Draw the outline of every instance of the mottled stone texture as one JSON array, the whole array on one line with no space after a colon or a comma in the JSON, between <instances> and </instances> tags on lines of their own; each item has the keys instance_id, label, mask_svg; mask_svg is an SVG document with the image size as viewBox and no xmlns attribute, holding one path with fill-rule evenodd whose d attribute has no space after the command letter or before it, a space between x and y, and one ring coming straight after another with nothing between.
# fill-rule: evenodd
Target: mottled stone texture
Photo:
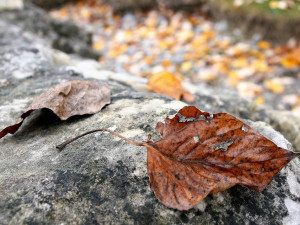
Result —
<instances>
[{"instance_id":1,"label":"mottled stone texture","mask_svg":"<svg viewBox=\"0 0 300 225\"><path fill-rule=\"evenodd\" d=\"M28 38L25 34L24 37L27 42L31 42L31 34L41 37L49 42L47 44L57 49L64 51L64 52L73 54L74 53L89 58L98 59L99 54L94 51L91 46L91 33L73 23L72 21L59 21L55 20L44 12L42 9L39 9L31 4L25 2L23 10L8 10L0 12L0 20L5 23L6 29L0 31L5 38L7 36L6 32L11 33L15 33L19 30L25 32L30 32ZM0 42L14 42L13 38L9 40L6 38ZM14 39L20 39L17 35ZM6 27L13 27L9 29Z\"/></svg>"},{"instance_id":2,"label":"mottled stone texture","mask_svg":"<svg viewBox=\"0 0 300 225\"><path fill-rule=\"evenodd\" d=\"M283 224L299 224L300 198L300 164L299 159L295 159L278 174L267 188L261 194L245 187L237 186L221 193L210 195L191 210L182 212L170 209L159 203L150 189L146 169L146 149L132 145L106 133L94 134L83 138L69 145L61 152L56 151L55 146L65 140L88 130L103 127L112 129L127 137L137 141L146 140L148 133L152 133L154 141L160 137L154 130L157 121L163 121L166 116L174 113L186 104L160 95L137 92L130 86L121 84L114 80L115 75L102 72L96 68L86 67L83 72L79 66L82 59L76 62L75 58L51 49L51 39L38 35L22 23L13 23L0 13L0 25L6 29L0 29L0 128L13 124L34 98L52 86L65 81L85 79L90 74L108 84L112 91L112 103L93 116L76 116L63 122L48 110L42 110L32 115L15 135L9 135L0 140L0 224ZM212 112L223 111L230 111L241 118L269 118L265 110L258 111L244 100L223 90L213 90L203 86L195 89L198 107ZM279 133L263 122L250 122L249 125L284 148L293 149L287 140ZM32 25L37 21L31 20Z\"/></svg>"}]
</instances>

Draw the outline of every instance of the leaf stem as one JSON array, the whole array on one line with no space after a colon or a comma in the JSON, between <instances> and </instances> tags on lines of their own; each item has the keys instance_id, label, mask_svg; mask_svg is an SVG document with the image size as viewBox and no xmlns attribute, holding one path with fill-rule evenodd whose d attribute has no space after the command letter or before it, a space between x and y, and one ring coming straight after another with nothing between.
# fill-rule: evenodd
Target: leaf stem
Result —
<instances>
[{"instance_id":1,"label":"leaf stem","mask_svg":"<svg viewBox=\"0 0 300 225\"><path fill-rule=\"evenodd\" d=\"M125 137L111 130L104 128L100 129L97 129L89 131L77 136L66 141L56 146L57 149L61 151L69 144L78 139L86 135L97 132L101 131L105 131L110 133L128 142L137 146L144 146L145 143L143 142L136 142L132 140L128 139Z\"/></svg>"}]
</instances>

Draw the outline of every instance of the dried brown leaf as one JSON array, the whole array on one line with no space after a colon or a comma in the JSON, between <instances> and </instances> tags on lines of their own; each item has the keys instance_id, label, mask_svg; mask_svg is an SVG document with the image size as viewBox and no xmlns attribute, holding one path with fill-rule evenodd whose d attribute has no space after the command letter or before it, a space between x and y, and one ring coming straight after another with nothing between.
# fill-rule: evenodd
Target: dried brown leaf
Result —
<instances>
[{"instance_id":1,"label":"dried brown leaf","mask_svg":"<svg viewBox=\"0 0 300 225\"><path fill-rule=\"evenodd\" d=\"M274 143L258 133L235 117L225 113L211 114L201 111L193 106L188 106L183 108L177 113L173 119L166 118L165 124L159 122L155 128L162 136L161 140L154 142L151 141L151 134L146 142L136 142L128 139L108 129L103 128L87 132L65 142L57 146L60 151L68 144L88 134L100 131L107 131L128 142L138 146L145 146L147 149L147 168L150 181L150 186L154 191L157 198L166 206L180 210L188 210L205 198L208 194L223 191L237 184L247 186L261 192L271 181L274 176L291 160L300 154L277 147Z\"/></svg>"},{"instance_id":2,"label":"dried brown leaf","mask_svg":"<svg viewBox=\"0 0 300 225\"><path fill-rule=\"evenodd\" d=\"M7 133L13 134L17 131L22 124L25 118L29 116L32 112L39 109L46 108L52 110L61 120L65 120L75 115L93 114L100 111L105 105L110 103L110 90L107 84L89 81L69 81L55 86L51 88L45 92L35 99L26 111L17 121L14 125L7 127L0 132L0 138L4 137Z\"/></svg>"},{"instance_id":3,"label":"dried brown leaf","mask_svg":"<svg viewBox=\"0 0 300 225\"><path fill-rule=\"evenodd\" d=\"M211 114L203 112L192 106L188 106L181 109L172 120L167 118L165 124L158 122L156 130L161 133L162 139L156 142L148 141L145 145L147 148L147 160L148 172L150 179L150 185L158 199L164 204L169 207L181 210L188 210L205 198L208 194L223 191L237 184L247 186L261 192L271 181L274 175L278 173L289 161L297 156L295 153L278 147L272 142L255 131L250 127L234 117L225 113Z\"/></svg>"}]
</instances>

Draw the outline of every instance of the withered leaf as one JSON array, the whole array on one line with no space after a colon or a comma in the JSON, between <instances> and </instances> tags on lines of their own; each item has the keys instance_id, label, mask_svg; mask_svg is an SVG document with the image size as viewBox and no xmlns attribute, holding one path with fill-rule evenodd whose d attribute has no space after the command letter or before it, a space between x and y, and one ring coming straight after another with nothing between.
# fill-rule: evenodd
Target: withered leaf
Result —
<instances>
[{"instance_id":1,"label":"withered leaf","mask_svg":"<svg viewBox=\"0 0 300 225\"><path fill-rule=\"evenodd\" d=\"M61 120L65 120L75 115L93 114L100 111L105 105L110 103L110 88L106 84L102 83L95 82L89 81L68 81L70 82L65 82L52 87L48 90L35 99L26 111L21 116L14 125L7 127L0 132L0 138L4 137L7 133L13 134L17 131L22 124L25 118L29 116L32 112L39 109L46 108L52 110Z\"/></svg>"},{"instance_id":2,"label":"withered leaf","mask_svg":"<svg viewBox=\"0 0 300 225\"><path fill-rule=\"evenodd\" d=\"M169 207L181 210L188 210L205 198L208 194L223 191L237 184L247 186L261 192L271 181L274 175L278 173L288 162L297 156L295 153L278 147L272 142L255 131L250 127L234 117L225 113L211 114L203 112L192 106L188 106L181 109L173 119L166 118L165 124L161 123L157 124L156 130L161 133L162 139L156 142L148 141L145 145L147 148L147 164L151 187L154 191L157 198L164 204Z\"/></svg>"},{"instance_id":3,"label":"withered leaf","mask_svg":"<svg viewBox=\"0 0 300 225\"><path fill-rule=\"evenodd\" d=\"M150 180L150 186L154 191L157 198L166 206L180 210L188 210L205 198L208 194L223 191L237 184L247 186L261 192L271 181L274 175L278 173L289 161L298 156L298 154L276 146L274 143L255 131L250 127L231 115L225 113L211 114L201 111L193 106L188 106L181 109L172 119L167 118L164 124L160 122L157 124L156 129L162 136L161 140L154 142L151 141L151 134L146 142L136 142L128 139L108 129L103 128L87 132L64 142L56 147L61 151L66 145L83 136L94 132L103 131L107 131L134 145L147 147L147 169Z\"/></svg>"}]
</instances>

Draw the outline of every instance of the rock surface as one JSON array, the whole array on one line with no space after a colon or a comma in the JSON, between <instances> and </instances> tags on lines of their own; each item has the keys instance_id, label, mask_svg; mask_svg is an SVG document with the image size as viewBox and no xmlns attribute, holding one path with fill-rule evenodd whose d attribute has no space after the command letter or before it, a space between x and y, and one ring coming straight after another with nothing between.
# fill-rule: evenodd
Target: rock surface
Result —
<instances>
[{"instance_id":1,"label":"rock surface","mask_svg":"<svg viewBox=\"0 0 300 225\"><path fill-rule=\"evenodd\" d=\"M160 137L153 131L157 121L163 121L167 115L171 115L186 104L180 101L175 101L167 97L150 93L138 92L133 88L143 91L144 79L130 79L124 75L102 70L95 61L79 59L58 51L51 48L51 40L37 35L28 28L24 28L21 24L13 25L0 14L0 25L10 29L0 29L0 120L1 128L14 123L35 97L53 85L70 80L90 79L108 83L112 90L112 103L96 114L91 116L75 117L63 122L46 109L32 115L15 135L9 135L0 140L0 220L2 224L161 224L299 224L300 203L300 175L300 159L295 159L282 170L262 193L258 193L245 187L237 186L221 193L210 195L192 210L181 212L167 208L158 202L150 188L146 170L146 149L134 146L106 133L100 133L88 136L71 144L61 153L54 148L59 143L82 132L101 127L110 128L129 138L138 141L146 140L148 133L152 133L155 140ZM195 93L197 100L195 104L201 109L211 112L227 111L244 119L270 119L266 110L259 110L230 91L222 90L223 93L204 85L200 87L188 86ZM288 141L264 122L244 121L283 148L292 149Z\"/></svg>"},{"instance_id":2,"label":"rock surface","mask_svg":"<svg viewBox=\"0 0 300 225\"><path fill-rule=\"evenodd\" d=\"M29 3L25 2L23 10L8 10L0 12L0 19L6 26L10 27L12 26L13 28L1 30L1 35L6 36L6 32L10 33L12 32L16 32L18 29L26 33L28 33L29 37L24 36L27 42L30 42L31 36L34 35L38 36L45 40L47 40L47 44L55 48L71 54L75 53L81 56L96 59L98 60L99 54L94 51L91 47L91 33L81 28L80 28L71 21L58 21L53 19L42 10L36 7ZM17 36L10 40L6 38L2 38L0 42L14 42L14 39L20 39Z\"/></svg>"}]
</instances>

